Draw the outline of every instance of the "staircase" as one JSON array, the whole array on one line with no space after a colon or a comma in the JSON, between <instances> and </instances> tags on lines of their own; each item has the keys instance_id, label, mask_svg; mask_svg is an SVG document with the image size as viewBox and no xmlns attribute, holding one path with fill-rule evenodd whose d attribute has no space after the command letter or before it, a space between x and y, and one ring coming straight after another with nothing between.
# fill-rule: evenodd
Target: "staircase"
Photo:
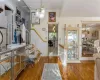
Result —
<instances>
[{"instance_id":1,"label":"staircase","mask_svg":"<svg viewBox=\"0 0 100 80\"><path fill-rule=\"evenodd\" d=\"M34 44L30 45L29 44L27 51L27 55L28 53L29 58L34 58L34 62L37 63L39 60L42 53L37 49L39 48L36 48Z\"/></svg>"},{"instance_id":2,"label":"staircase","mask_svg":"<svg viewBox=\"0 0 100 80\"><path fill-rule=\"evenodd\" d=\"M39 48L38 49L42 54L43 52L42 56L48 56L47 52L48 54L48 41L43 37L45 36L42 36L39 32L39 31L34 28L31 28L31 44L33 44L37 47L35 48Z\"/></svg>"}]
</instances>

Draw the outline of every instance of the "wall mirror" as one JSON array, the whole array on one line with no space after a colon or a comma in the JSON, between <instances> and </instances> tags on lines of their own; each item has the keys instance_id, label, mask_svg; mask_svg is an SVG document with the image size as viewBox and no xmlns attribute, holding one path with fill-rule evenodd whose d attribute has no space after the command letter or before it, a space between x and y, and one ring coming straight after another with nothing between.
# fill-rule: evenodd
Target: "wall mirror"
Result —
<instances>
[{"instance_id":1,"label":"wall mirror","mask_svg":"<svg viewBox=\"0 0 100 80\"><path fill-rule=\"evenodd\" d=\"M100 46L100 22L86 22L82 23L82 57L92 57L93 55L93 54L97 53L97 47Z\"/></svg>"}]
</instances>

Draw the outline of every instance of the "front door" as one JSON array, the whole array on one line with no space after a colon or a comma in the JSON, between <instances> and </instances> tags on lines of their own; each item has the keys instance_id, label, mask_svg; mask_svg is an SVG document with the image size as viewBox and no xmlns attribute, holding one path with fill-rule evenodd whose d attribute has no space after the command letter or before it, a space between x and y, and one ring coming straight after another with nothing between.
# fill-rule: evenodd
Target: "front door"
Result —
<instances>
[{"instance_id":1,"label":"front door","mask_svg":"<svg viewBox=\"0 0 100 80\"><path fill-rule=\"evenodd\" d=\"M66 30L67 34L67 39L66 43L67 51L67 58L69 61L72 60L79 60L79 46L78 48L79 42L79 28L75 27L67 27L67 32Z\"/></svg>"}]
</instances>

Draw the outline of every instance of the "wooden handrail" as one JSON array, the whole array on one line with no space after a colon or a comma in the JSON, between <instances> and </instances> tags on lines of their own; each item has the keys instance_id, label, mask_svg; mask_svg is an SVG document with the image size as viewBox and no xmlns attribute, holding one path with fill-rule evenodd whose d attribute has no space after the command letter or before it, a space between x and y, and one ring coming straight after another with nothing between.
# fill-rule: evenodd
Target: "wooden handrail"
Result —
<instances>
[{"instance_id":1,"label":"wooden handrail","mask_svg":"<svg viewBox=\"0 0 100 80\"><path fill-rule=\"evenodd\" d=\"M59 44L60 47L67 50L67 48L65 48L65 46L61 44Z\"/></svg>"},{"instance_id":2,"label":"wooden handrail","mask_svg":"<svg viewBox=\"0 0 100 80\"><path fill-rule=\"evenodd\" d=\"M43 42L47 42L48 41L44 40L36 30L37 29L31 28L31 30L34 30L39 37Z\"/></svg>"}]
</instances>

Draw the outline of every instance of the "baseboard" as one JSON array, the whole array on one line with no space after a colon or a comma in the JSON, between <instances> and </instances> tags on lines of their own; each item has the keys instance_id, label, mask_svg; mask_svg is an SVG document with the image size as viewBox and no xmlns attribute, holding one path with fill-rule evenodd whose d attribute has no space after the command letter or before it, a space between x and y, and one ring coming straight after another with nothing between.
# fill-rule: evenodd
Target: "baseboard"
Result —
<instances>
[{"instance_id":1,"label":"baseboard","mask_svg":"<svg viewBox=\"0 0 100 80\"><path fill-rule=\"evenodd\" d=\"M81 61L86 60L84 61L89 60L94 60L94 58L92 57L81 57L80 59Z\"/></svg>"},{"instance_id":2,"label":"baseboard","mask_svg":"<svg viewBox=\"0 0 100 80\"><path fill-rule=\"evenodd\" d=\"M81 63L81 61L79 60L70 60L72 61L67 61L67 63Z\"/></svg>"}]
</instances>

